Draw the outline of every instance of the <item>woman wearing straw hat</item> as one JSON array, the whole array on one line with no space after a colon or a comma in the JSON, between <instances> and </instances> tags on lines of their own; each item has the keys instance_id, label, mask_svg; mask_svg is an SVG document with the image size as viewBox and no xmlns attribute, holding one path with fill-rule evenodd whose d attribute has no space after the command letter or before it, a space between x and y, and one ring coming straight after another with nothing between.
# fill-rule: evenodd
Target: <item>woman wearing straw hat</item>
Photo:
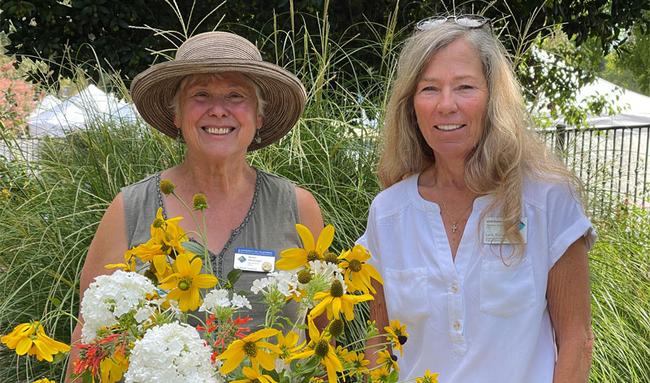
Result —
<instances>
[{"instance_id":1,"label":"woman wearing straw hat","mask_svg":"<svg viewBox=\"0 0 650 383\"><path fill-rule=\"evenodd\" d=\"M267 146L283 137L296 123L305 105L306 93L300 81L292 74L278 66L264 61L254 45L240 36L224 32L209 32L194 36L181 45L174 60L156 65L141 73L133 80L131 90L133 101L144 120L168 136L184 140L187 150L182 163L124 188L107 209L89 249L81 275L80 290L84 291L97 275L107 273L103 265L123 262L123 254L129 248L149 240L149 229L159 207L166 217L187 216L187 212L175 198L169 198L160 191L160 179L168 179L176 185L175 193L187 202L198 192L205 194L209 206L204 212L207 229L207 242L214 274L221 280L233 269L235 249L278 252L283 249L302 246L294 228L296 223L302 223L317 235L323 226L319 205L311 194L286 180L251 167L246 160L247 152ZM260 273L244 271L235 287L236 291L247 290ZM258 323L264 319L262 305L253 301L253 319ZM180 225L187 233L199 231L191 219L184 219ZM73 335L73 343L80 338L81 325L77 325Z\"/></svg>"},{"instance_id":2,"label":"woman wearing straw hat","mask_svg":"<svg viewBox=\"0 0 650 383\"><path fill-rule=\"evenodd\" d=\"M406 41L400 55L384 125L385 141L379 165L379 178L385 188L371 204L366 232L360 240L371 252L384 282L372 304L371 315L381 329L389 320L399 320L407 326L409 336L399 360L401 379L407 380L423 375L427 369L439 373L440 382L510 382L514 383L587 382L591 358L590 294L587 252L595 241L595 232L580 203L580 182L554 157L528 128L524 101L512 67L501 43L493 33L488 19L476 15L444 16L421 21L416 32Z\"/></svg>"}]
</instances>

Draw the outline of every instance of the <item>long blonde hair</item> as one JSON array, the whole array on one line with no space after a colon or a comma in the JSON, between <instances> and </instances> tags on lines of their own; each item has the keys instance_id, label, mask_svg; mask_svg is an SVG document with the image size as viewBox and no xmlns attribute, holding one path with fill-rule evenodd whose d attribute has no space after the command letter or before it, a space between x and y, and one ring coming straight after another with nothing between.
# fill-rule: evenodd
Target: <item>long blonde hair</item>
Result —
<instances>
[{"instance_id":1,"label":"long blonde hair","mask_svg":"<svg viewBox=\"0 0 650 383\"><path fill-rule=\"evenodd\" d=\"M527 129L530 125L520 87L505 49L487 26L471 29L452 22L444 22L428 30L415 32L406 42L399 57L396 75L387 107L383 135L383 148L379 163L378 176L383 187L388 187L413 174L419 173L435 163L435 157L418 128L413 103L413 95L423 69L437 52L457 39L464 38L475 48L483 64L484 74L488 84L489 95L484 130L475 148L468 154L465 164L465 182L472 191L480 195L492 194L495 198L492 205L487 209L486 213L500 206L504 225L505 237L513 243L521 243L521 235L518 228L521 216L523 180L527 176L568 182L581 196L582 190L579 180L550 152L533 131Z\"/></svg>"}]
</instances>

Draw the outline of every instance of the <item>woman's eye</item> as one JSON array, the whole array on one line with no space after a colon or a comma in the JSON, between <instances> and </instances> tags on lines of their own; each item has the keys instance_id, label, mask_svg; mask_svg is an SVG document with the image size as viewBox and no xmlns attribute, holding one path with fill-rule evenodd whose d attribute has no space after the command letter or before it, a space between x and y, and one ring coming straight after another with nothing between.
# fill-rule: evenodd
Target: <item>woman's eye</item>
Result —
<instances>
[{"instance_id":1,"label":"woman's eye","mask_svg":"<svg viewBox=\"0 0 650 383\"><path fill-rule=\"evenodd\" d=\"M421 88L420 92L431 92L436 90L436 88L432 86L425 86Z\"/></svg>"},{"instance_id":2,"label":"woman's eye","mask_svg":"<svg viewBox=\"0 0 650 383\"><path fill-rule=\"evenodd\" d=\"M244 97L242 94L238 93L231 93L226 96L230 99L240 99Z\"/></svg>"},{"instance_id":3,"label":"woman's eye","mask_svg":"<svg viewBox=\"0 0 650 383\"><path fill-rule=\"evenodd\" d=\"M210 95L207 92L203 91L197 91L192 95L195 97L207 97Z\"/></svg>"},{"instance_id":4,"label":"woman's eye","mask_svg":"<svg viewBox=\"0 0 650 383\"><path fill-rule=\"evenodd\" d=\"M470 90L475 88L471 85L467 84L464 84L457 87L461 90Z\"/></svg>"}]
</instances>

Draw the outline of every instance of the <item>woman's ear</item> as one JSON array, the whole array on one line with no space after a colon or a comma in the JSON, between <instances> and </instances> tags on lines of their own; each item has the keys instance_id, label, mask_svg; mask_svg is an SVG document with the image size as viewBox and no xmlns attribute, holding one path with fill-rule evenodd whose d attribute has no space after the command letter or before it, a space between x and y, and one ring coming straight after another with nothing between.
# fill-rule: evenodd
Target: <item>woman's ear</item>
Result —
<instances>
[{"instance_id":1,"label":"woman's ear","mask_svg":"<svg viewBox=\"0 0 650 383\"><path fill-rule=\"evenodd\" d=\"M261 115L257 115L256 122L256 127L258 130L261 129L261 128L263 124L263 116Z\"/></svg>"}]
</instances>

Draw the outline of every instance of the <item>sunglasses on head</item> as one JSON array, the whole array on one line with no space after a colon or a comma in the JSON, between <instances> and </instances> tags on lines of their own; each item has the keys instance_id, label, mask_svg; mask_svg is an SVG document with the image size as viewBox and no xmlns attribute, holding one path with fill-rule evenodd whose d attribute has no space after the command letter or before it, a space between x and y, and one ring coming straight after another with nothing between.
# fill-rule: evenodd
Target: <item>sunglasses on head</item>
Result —
<instances>
[{"instance_id":1,"label":"sunglasses on head","mask_svg":"<svg viewBox=\"0 0 650 383\"><path fill-rule=\"evenodd\" d=\"M456 16L436 16L422 20L416 24L416 29L421 31L428 30L447 22L451 22L470 29L477 29L490 24L490 19L479 15L460 15Z\"/></svg>"}]
</instances>

